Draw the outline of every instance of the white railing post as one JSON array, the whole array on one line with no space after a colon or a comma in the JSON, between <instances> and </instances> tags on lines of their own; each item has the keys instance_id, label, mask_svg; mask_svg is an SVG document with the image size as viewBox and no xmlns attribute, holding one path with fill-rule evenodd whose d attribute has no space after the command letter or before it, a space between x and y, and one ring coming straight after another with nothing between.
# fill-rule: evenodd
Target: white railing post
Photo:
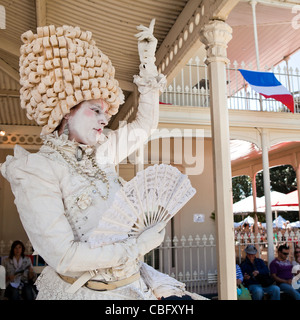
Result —
<instances>
[{"instance_id":1,"label":"white railing post","mask_svg":"<svg viewBox=\"0 0 300 320\"><path fill-rule=\"evenodd\" d=\"M210 107L210 99L208 75L208 66L203 62L207 59L201 59L197 56L191 59L182 69L178 76L173 79L172 82L161 96L161 102L181 106ZM226 67L226 94L228 98L228 108L238 110L264 111L273 112L289 112L287 108L280 102L272 99L266 99L253 90L243 78L238 69L240 68L249 70L253 70L253 65L250 63L233 61L228 63ZM262 69L267 72L273 72L277 78L283 85L289 89L293 96L295 101L295 113L299 113L300 93L300 77L298 68L275 66L277 67L265 65Z\"/></svg>"}]
</instances>

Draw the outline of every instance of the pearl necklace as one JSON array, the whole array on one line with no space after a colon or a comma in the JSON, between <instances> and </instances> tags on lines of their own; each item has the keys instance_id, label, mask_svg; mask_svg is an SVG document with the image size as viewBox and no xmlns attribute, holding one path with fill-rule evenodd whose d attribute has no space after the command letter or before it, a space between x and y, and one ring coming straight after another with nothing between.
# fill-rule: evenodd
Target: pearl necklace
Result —
<instances>
[{"instance_id":1,"label":"pearl necklace","mask_svg":"<svg viewBox=\"0 0 300 320\"><path fill-rule=\"evenodd\" d=\"M87 173L83 172L81 165L80 166L78 159L77 161L68 156L63 150L48 140L44 143L48 146L59 153L66 162L71 165L76 172L87 180L88 180L91 186L93 186L93 193L98 193L101 197L103 200L107 200L109 196L110 186L106 173L101 169L98 166L92 154L86 155L87 158L90 162L94 171L89 176ZM96 180L99 180L106 184L106 195L102 195L98 188L96 184Z\"/></svg>"}]
</instances>

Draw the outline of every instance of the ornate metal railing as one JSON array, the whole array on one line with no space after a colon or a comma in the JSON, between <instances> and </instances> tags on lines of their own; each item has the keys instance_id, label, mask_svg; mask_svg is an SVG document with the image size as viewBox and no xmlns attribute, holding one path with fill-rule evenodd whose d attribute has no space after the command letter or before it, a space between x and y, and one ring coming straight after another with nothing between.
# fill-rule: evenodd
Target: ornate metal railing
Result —
<instances>
[{"instance_id":1,"label":"ornate metal railing","mask_svg":"<svg viewBox=\"0 0 300 320\"><path fill-rule=\"evenodd\" d=\"M198 57L190 59L188 63L172 81L161 96L160 100L162 103L179 106L210 107L209 81L208 76L208 66ZM273 99L266 99L253 90L250 87L243 78L238 69L254 70L253 65L247 65L243 62L239 64L235 61L226 65L226 72L227 82L226 84L228 100L227 104L229 109L240 110L265 111L272 112L290 112L287 107L280 102ZM278 80L292 93L295 103L295 113L300 113L300 73L298 68L289 68L286 66L279 65L275 67L266 66L262 71L266 71L273 72Z\"/></svg>"}]
</instances>

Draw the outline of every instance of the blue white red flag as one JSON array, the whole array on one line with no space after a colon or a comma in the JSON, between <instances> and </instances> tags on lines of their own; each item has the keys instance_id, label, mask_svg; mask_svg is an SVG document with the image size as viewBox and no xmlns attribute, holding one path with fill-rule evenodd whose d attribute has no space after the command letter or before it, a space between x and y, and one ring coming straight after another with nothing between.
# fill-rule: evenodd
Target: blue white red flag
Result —
<instances>
[{"instance_id":1,"label":"blue white red flag","mask_svg":"<svg viewBox=\"0 0 300 320\"><path fill-rule=\"evenodd\" d=\"M272 72L248 71L250 70L239 69L239 70L244 78L249 84L251 88L266 98L272 98L282 103L292 112L294 112L294 100L292 94L280 83Z\"/></svg>"}]
</instances>

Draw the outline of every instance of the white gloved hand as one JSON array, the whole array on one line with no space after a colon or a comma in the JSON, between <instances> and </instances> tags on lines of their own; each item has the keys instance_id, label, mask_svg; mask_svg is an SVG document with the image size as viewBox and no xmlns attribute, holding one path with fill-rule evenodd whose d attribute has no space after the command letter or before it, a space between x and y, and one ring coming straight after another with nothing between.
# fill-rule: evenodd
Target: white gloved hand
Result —
<instances>
[{"instance_id":1,"label":"white gloved hand","mask_svg":"<svg viewBox=\"0 0 300 320\"><path fill-rule=\"evenodd\" d=\"M138 39L138 50L141 63L140 66L140 77L146 77L150 75L154 77L158 75L157 69L155 63L156 57L155 59L155 54L157 43L157 39L154 37L153 32L155 23L155 19L152 19L148 28L142 25L138 26L137 29L142 31L135 35Z\"/></svg>"},{"instance_id":2,"label":"white gloved hand","mask_svg":"<svg viewBox=\"0 0 300 320\"><path fill-rule=\"evenodd\" d=\"M159 223L141 233L142 234L138 236L137 240L137 244L139 255L142 256L144 255L161 244L164 239L165 233L165 229L166 223L164 222L159 222Z\"/></svg>"}]
</instances>

